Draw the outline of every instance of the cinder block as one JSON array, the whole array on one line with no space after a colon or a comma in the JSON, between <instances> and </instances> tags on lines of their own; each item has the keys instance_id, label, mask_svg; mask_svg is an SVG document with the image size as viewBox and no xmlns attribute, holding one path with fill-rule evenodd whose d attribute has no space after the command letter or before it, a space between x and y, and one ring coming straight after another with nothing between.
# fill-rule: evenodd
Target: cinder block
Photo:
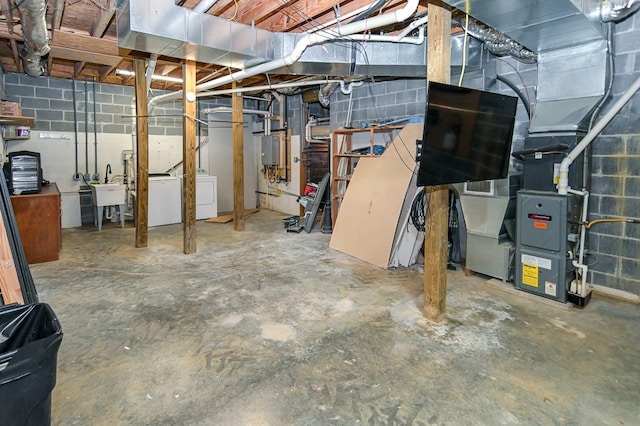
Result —
<instances>
[{"instance_id":1,"label":"cinder block","mask_svg":"<svg viewBox=\"0 0 640 426\"><path fill-rule=\"evenodd\" d=\"M73 132L74 130L74 126L73 122L63 121L54 121L50 123L51 131Z\"/></svg>"},{"instance_id":2,"label":"cinder block","mask_svg":"<svg viewBox=\"0 0 640 426\"><path fill-rule=\"evenodd\" d=\"M118 133L116 134L130 133L130 128L128 132L125 132L125 126L123 125L113 124L109 124L107 125L102 126L102 132L105 133Z\"/></svg>"},{"instance_id":3,"label":"cinder block","mask_svg":"<svg viewBox=\"0 0 640 426\"><path fill-rule=\"evenodd\" d=\"M123 86L107 84L102 83L104 84L99 84L95 89L101 93L105 94L124 95L124 90Z\"/></svg>"},{"instance_id":4,"label":"cinder block","mask_svg":"<svg viewBox=\"0 0 640 426\"><path fill-rule=\"evenodd\" d=\"M592 175L591 186L591 194L616 195L623 195L623 188L624 178L615 176L604 176Z\"/></svg>"},{"instance_id":5,"label":"cinder block","mask_svg":"<svg viewBox=\"0 0 640 426\"><path fill-rule=\"evenodd\" d=\"M49 104L51 109L59 111L73 111L73 102L66 100L52 100L48 101Z\"/></svg>"},{"instance_id":6,"label":"cinder block","mask_svg":"<svg viewBox=\"0 0 640 426\"><path fill-rule=\"evenodd\" d=\"M618 136L599 136L592 144L592 156L615 155L619 155L624 153L625 149L624 150L625 144L623 138Z\"/></svg>"},{"instance_id":7,"label":"cinder block","mask_svg":"<svg viewBox=\"0 0 640 426\"><path fill-rule=\"evenodd\" d=\"M630 197L640 197L640 177L626 177L624 181L624 195ZM638 216L640 216L640 212L638 212Z\"/></svg>"},{"instance_id":8,"label":"cinder block","mask_svg":"<svg viewBox=\"0 0 640 426\"><path fill-rule=\"evenodd\" d=\"M640 286L640 279L639 281L640 273L640 261L633 259L626 259L622 258L620 264L621 269L620 274L623 278L635 280Z\"/></svg>"},{"instance_id":9,"label":"cinder block","mask_svg":"<svg viewBox=\"0 0 640 426\"><path fill-rule=\"evenodd\" d=\"M5 95L11 96L28 97L35 97L35 89L33 86L29 86L17 84L12 84L5 82Z\"/></svg>"},{"instance_id":10,"label":"cinder block","mask_svg":"<svg viewBox=\"0 0 640 426\"><path fill-rule=\"evenodd\" d=\"M627 138L626 145L626 151L628 155L640 155L640 135L635 135Z\"/></svg>"},{"instance_id":11,"label":"cinder block","mask_svg":"<svg viewBox=\"0 0 640 426\"><path fill-rule=\"evenodd\" d=\"M626 31L624 29L625 22L624 21L616 25L616 33L614 37L614 43L616 51L616 54L619 54L627 52L633 52L638 50L638 40L640 40L640 29L630 29ZM618 31L618 25L622 25L622 32Z\"/></svg>"},{"instance_id":12,"label":"cinder block","mask_svg":"<svg viewBox=\"0 0 640 426\"><path fill-rule=\"evenodd\" d=\"M37 87L36 90L35 96L38 97L42 98L55 99L59 100L63 99L62 93L62 89L53 89L41 87Z\"/></svg>"},{"instance_id":13,"label":"cinder block","mask_svg":"<svg viewBox=\"0 0 640 426\"><path fill-rule=\"evenodd\" d=\"M113 97L113 104L117 104L121 105L130 106L132 101L132 97L121 95L112 95Z\"/></svg>"},{"instance_id":14,"label":"cinder block","mask_svg":"<svg viewBox=\"0 0 640 426\"><path fill-rule=\"evenodd\" d=\"M49 121L41 120L40 121L36 120L35 124L32 130L45 131L50 131L51 129L51 124Z\"/></svg>"},{"instance_id":15,"label":"cinder block","mask_svg":"<svg viewBox=\"0 0 640 426\"><path fill-rule=\"evenodd\" d=\"M32 108L38 110L47 110L51 108L49 99L39 98L27 98L25 97L21 99L20 104L22 108Z\"/></svg>"}]
</instances>

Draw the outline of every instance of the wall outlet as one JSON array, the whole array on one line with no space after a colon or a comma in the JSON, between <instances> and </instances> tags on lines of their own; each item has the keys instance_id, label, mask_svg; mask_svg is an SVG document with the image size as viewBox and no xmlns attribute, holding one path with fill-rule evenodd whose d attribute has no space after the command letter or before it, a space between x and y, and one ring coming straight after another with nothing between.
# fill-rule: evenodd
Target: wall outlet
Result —
<instances>
[{"instance_id":1,"label":"wall outlet","mask_svg":"<svg viewBox=\"0 0 640 426\"><path fill-rule=\"evenodd\" d=\"M73 178L74 181L79 181L81 179L81 175L79 173L75 173L77 174L74 174L72 178Z\"/></svg>"}]
</instances>

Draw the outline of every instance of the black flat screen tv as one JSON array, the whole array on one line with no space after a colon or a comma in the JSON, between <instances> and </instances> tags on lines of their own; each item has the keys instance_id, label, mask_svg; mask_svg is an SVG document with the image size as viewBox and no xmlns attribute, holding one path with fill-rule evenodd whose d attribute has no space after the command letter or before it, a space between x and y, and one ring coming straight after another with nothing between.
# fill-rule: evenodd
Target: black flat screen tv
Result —
<instances>
[{"instance_id":1,"label":"black flat screen tv","mask_svg":"<svg viewBox=\"0 0 640 426\"><path fill-rule=\"evenodd\" d=\"M428 87L424 129L417 181L417 186L428 186L498 179L507 177L517 104L517 98L510 96L434 82L429 82Z\"/></svg>"}]
</instances>

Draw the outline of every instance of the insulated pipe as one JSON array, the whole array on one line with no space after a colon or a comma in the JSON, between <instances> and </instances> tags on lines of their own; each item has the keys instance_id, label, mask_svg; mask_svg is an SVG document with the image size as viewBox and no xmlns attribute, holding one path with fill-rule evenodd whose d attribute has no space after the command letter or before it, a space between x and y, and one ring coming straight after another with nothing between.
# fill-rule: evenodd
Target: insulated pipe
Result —
<instances>
[{"instance_id":1,"label":"insulated pipe","mask_svg":"<svg viewBox=\"0 0 640 426\"><path fill-rule=\"evenodd\" d=\"M42 57L48 54L51 49L48 42L48 36L46 20L46 0L23 0L15 2L20 12L23 32L24 44L23 50L21 55L24 69L27 74L31 76L36 77L43 75L44 69L41 63Z\"/></svg>"},{"instance_id":2,"label":"insulated pipe","mask_svg":"<svg viewBox=\"0 0 640 426\"><path fill-rule=\"evenodd\" d=\"M627 90L611 108L588 133L582 140L562 161L560 165L559 175L558 194L566 195L568 191L568 177L569 167L577 157L599 134L609 123L615 116L634 95L640 88L640 76Z\"/></svg>"},{"instance_id":3,"label":"insulated pipe","mask_svg":"<svg viewBox=\"0 0 640 426\"><path fill-rule=\"evenodd\" d=\"M248 69L239 71L216 79L196 87L196 92L206 90L224 85L256 75L267 73L273 70L291 65L297 61L308 47L344 36L355 34L405 21L414 14L417 9L419 0L408 0L404 8L388 13L341 26L338 33L324 31L320 33L306 34L296 45L290 54L284 57L264 63ZM172 93L162 95L152 98L149 102L149 109L152 110L158 103L171 100L178 99L182 96L182 90Z\"/></svg>"}]
</instances>

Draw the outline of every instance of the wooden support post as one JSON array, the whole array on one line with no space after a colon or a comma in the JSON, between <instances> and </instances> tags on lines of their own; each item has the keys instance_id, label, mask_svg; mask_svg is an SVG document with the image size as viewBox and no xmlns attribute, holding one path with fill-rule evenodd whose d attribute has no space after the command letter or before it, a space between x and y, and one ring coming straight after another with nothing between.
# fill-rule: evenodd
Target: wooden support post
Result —
<instances>
[{"instance_id":1,"label":"wooden support post","mask_svg":"<svg viewBox=\"0 0 640 426\"><path fill-rule=\"evenodd\" d=\"M136 195L135 214L136 222L135 247L147 247L148 241L148 127L148 102L145 71L145 59L134 59L136 106L136 175Z\"/></svg>"},{"instance_id":2,"label":"wooden support post","mask_svg":"<svg viewBox=\"0 0 640 426\"><path fill-rule=\"evenodd\" d=\"M183 249L185 254L196 253L196 196L195 192L196 178L196 122L193 118L197 118L196 104L195 100L196 72L195 60L187 60L183 66L183 101L184 107L183 128L183 227L184 240Z\"/></svg>"},{"instance_id":3,"label":"wooden support post","mask_svg":"<svg viewBox=\"0 0 640 426\"><path fill-rule=\"evenodd\" d=\"M235 92L232 96L232 103L233 155L233 181L234 203L234 230L239 231L244 231L244 181L243 142L243 99ZM233 81L232 86L233 90L237 88L237 83Z\"/></svg>"},{"instance_id":4,"label":"wooden support post","mask_svg":"<svg viewBox=\"0 0 640 426\"><path fill-rule=\"evenodd\" d=\"M428 206L427 229L424 250L425 255L424 268L424 305L423 314L427 320L439 323L445 319L446 301L447 248L448 240L448 186L442 185L427 188ZM445 83L450 83L451 11L439 0L429 0L428 7L429 19L427 41L427 80Z\"/></svg>"}]
</instances>

